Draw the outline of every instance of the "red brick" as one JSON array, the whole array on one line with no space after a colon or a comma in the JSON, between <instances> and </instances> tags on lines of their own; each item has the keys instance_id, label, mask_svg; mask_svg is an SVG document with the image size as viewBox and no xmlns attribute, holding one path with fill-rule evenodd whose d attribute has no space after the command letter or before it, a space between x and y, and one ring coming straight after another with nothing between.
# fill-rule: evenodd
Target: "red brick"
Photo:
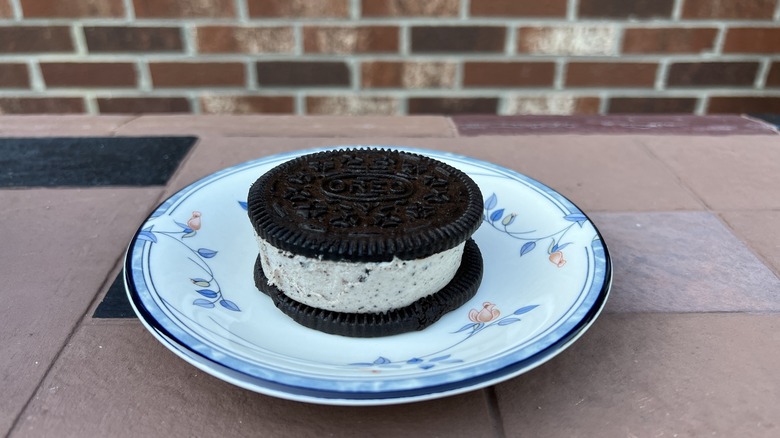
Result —
<instances>
[{"instance_id":1,"label":"red brick","mask_svg":"<svg viewBox=\"0 0 780 438\"><path fill-rule=\"evenodd\" d=\"M766 86L771 87L780 87L780 62L777 61L772 63L771 67L766 79Z\"/></svg>"},{"instance_id":2,"label":"red brick","mask_svg":"<svg viewBox=\"0 0 780 438\"><path fill-rule=\"evenodd\" d=\"M0 19L9 18L13 18L14 14L9 1L0 1Z\"/></svg>"},{"instance_id":3,"label":"red brick","mask_svg":"<svg viewBox=\"0 0 780 438\"><path fill-rule=\"evenodd\" d=\"M258 85L265 86L298 87L339 86L347 86L351 83L349 70L345 62L325 61L321 62L311 61L266 61L256 63Z\"/></svg>"},{"instance_id":4,"label":"red brick","mask_svg":"<svg viewBox=\"0 0 780 438\"><path fill-rule=\"evenodd\" d=\"M759 66L757 62L704 62L700 63L674 63L669 68L667 83L667 87L692 87L715 86L753 86Z\"/></svg>"},{"instance_id":5,"label":"red brick","mask_svg":"<svg viewBox=\"0 0 780 438\"><path fill-rule=\"evenodd\" d=\"M76 18L123 17L125 14L124 6L122 0L103 0L95 1L73 0L20 0L22 10L24 18Z\"/></svg>"},{"instance_id":6,"label":"red brick","mask_svg":"<svg viewBox=\"0 0 780 438\"><path fill-rule=\"evenodd\" d=\"M63 52L73 52L74 48L69 27L61 26L21 26L17 27L0 27L0 53Z\"/></svg>"},{"instance_id":7,"label":"red brick","mask_svg":"<svg viewBox=\"0 0 780 438\"><path fill-rule=\"evenodd\" d=\"M470 97L466 98L436 97L412 97L408 99L408 114L497 114L498 98L474 98Z\"/></svg>"},{"instance_id":8,"label":"red brick","mask_svg":"<svg viewBox=\"0 0 780 438\"><path fill-rule=\"evenodd\" d=\"M592 114L598 114L600 105L600 97L576 97L564 94L547 94L543 97L533 96L517 96L509 100L507 106L507 114L557 115Z\"/></svg>"},{"instance_id":9,"label":"red brick","mask_svg":"<svg viewBox=\"0 0 780 438\"><path fill-rule=\"evenodd\" d=\"M86 109L82 98L78 97L52 97L38 98L12 97L4 98L0 97L0 114L35 114L42 113L53 114L76 113L84 113Z\"/></svg>"},{"instance_id":10,"label":"red brick","mask_svg":"<svg viewBox=\"0 0 780 438\"><path fill-rule=\"evenodd\" d=\"M399 32L398 27L392 26L363 26L359 27L303 27L303 44L305 53L333 53L337 54L360 53L389 53L398 52Z\"/></svg>"},{"instance_id":11,"label":"red brick","mask_svg":"<svg viewBox=\"0 0 780 438\"><path fill-rule=\"evenodd\" d=\"M682 18L691 19L771 19L775 8L776 0L685 0L683 3Z\"/></svg>"},{"instance_id":12,"label":"red brick","mask_svg":"<svg viewBox=\"0 0 780 438\"><path fill-rule=\"evenodd\" d=\"M727 31L723 49L723 53L769 53L774 54L780 52L780 27L766 27L764 28L728 28Z\"/></svg>"},{"instance_id":13,"label":"red brick","mask_svg":"<svg viewBox=\"0 0 780 438\"><path fill-rule=\"evenodd\" d=\"M397 115L400 107L397 98L376 96L359 96L351 95L349 96L309 96L306 100L306 113L312 115L336 115L340 116L363 115Z\"/></svg>"},{"instance_id":14,"label":"red brick","mask_svg":"<svg viewBox=\"0 0 780 438\"><path fill-rule=\"evenodd\" d=\"M114 98L98 98L97 101L100 114L131 114L154 113L191 113L190 103L186 98L182 97L118 97Z\"/></svg>"},{"instance_id":15,"label":"red brick","mask_svg":"<svg viewBox=\"0 0 780 438\"><path fill-rule=\"evenodd\" d=\"M578 13L579 17L594 18L639 18L643 19L650 18L670 18L671 16L674 0L634 0L630 1L624 0L580 0Z\"/></svg>"},{"instance_id":16,"label":"red brick","mask_svg":"<svg viewBox=\"0 0 780 438\"><path fill-rule=\"evenodd\" d=\"M410 89L429 88L451 88L455 86L456 64L448 62L409 62L387 61L378 61L374 62L364 62L361 66L361 84L363 88L406 88Z\"/></svg>"},{"instance_id":17,"label":"red brick","mask_svg":"<svg viewBox=\"0 0 780 438\"><path fill-rule=\"evenodd\" d=\"M505 27L487 26L416 26L411 28L411 48L413 53L482 52L504 52L506 31Z\"/></svg>"},{"instance_id":18,"label":"red brick","mask_svg":"<svg viewBox=\"0 0 780 438\"><path fill-rule=\"evenodd\" d=\"M624 34L622 52L633 54L656 53L699 53L712 50L717 32L716 28L626 28Z\"/></svg>"},{"instance_id":19,"label":"red brick","mask_svg":"<svg viewBox=\"0 0 780 438\"><path fill-rule=\"evenodd\" d=\"M206 18L235 17L234 0L199 0L195 1L179 0L133 0L135 11L135 16L139 18Z\"/></svg>"},{"instance_id":20,"label":"red brick","mask_svg":"<svg viewBox=\"0 0 780 438\"><path fill-rule=\"evenodd\" d=\"M102 26L100 27L87 27L83 28L87 47L89 52L96 53L105 52L109 53L126 52L181 52L183 48L181 34L181 28L175 27L136 27Z\"/></svg>"},{"instance_id":21,"label":"red brick","mask_svg":"<svg viewBox=\"0 0 780 438\"><path fill-rule=\"evenodd\" d=\"M609 99L609 106L608 113L612 114L619 113L645 114L652 113L694 113L697 102L697 98L688 98L666 97L661 98L651 97L617 97Z\"/></svg>"},{"instance_id":22,"label":"red brick","mask_svg":"<svg viewBox=\"0 0 780 438\"><path fill-rule=\"evenodd\" d=\"M617 55L615 45L618 35L615 27L603 24L593 25L579 25L524 27L518 28L517 39L517 53L529 53L541 55L609 56Z\"/></svg>"},{"instance_id":23,"label":"red brick","mask_svg":"<svg viewBox=\"0 0 780 438\"><path fill-rule=\"evenodd\" d=\"M734 96L724 97L710 96L707 113L748 113L771 114L776 114L780 113L780 97L756 97L752 96L740 97Z\"/></svg>"},{"instance_id":24,"label":"red brick","mask_svg":"<svg viewBox=\"0 0 780 438\"><path fill-rule=\"evenodd\" d=\"M27 65L19 63L9 63L7 64L0 64L0 88L30 88L30 83Z\"/></svg>"},{"instance_id":25,"label":"red brick","mask_svg":"<svg viewBox=\"0 0 780 438\"><path fill-rule=\"evenodd\" d=\"M464 87L512 87L535 86L552 86L554 81L555 64L551 62L465 62L464 67L464 74L463 83Z\"/></svg>"},{"instance_id":26,"label":"red brick","mask_svg":"<svg viewBox=\"0 0 780 438\"><path fill-rule=\"evenodd\" d=\"M119 62L115 63L109 62L41 62L40 67L46 87L133 87L137 85L135 65L133 63Z\"/></svg>"},{"instance_id":27,"label":"red brick","mask_svg":"<svg viewBox=\"0 0 780 438\"><path fill-rule=\"evenodd\" d=\"M459 14L460 4L460 0L427 0L423 1L417 0L362 0L361 5L361 14L365 17L457 17Z\"/></svg>"},{"instance_id":28,"label":"red brick","mask_svg":"<svg viewBox=\"0 0 780 438\"><path fill-rule=\"evenodd\" d=\"M654 87L658 64L652 63L623 63L575 62L567 64L566 73L566 85L576 87Z\"/></svg>"},{"instance_id":29,"label":"red brick","mask_svg":"<svg viewBox=\"0 0 780 438\"><path fill-rule=\"evenodd\" d=\"M247 0L248 12L251 17L278 17L301 18L345 18L349 17L349 0Z\"/></svg>"},{"instance_id":30,"label":"red brick","mask_svg":"<svg viewBox=\"0 0 780 438\"><path fill-rule=\"evenodd\" d=\"M245 64L237 62L154 62L149 64L153 87L174 87L178 88L197 87L244 87L246 83Z\"/></svg>"},{"instance_id":31,"label":"red brick","mask_svg":"<svg viewBox=\"0 0 780 438\"><path fill-rule=\"evenodd\" d=\"M203 113L210 114L291 114L295 112L294 104L294 100L292 96L217 96L212 95L200 97L200 102Z\"/></svg>"},{"instance_id":32,"label":"red brick","mask_svg":"<svg viewBox=\"0 0 780 438\"><path fill-rule=\"evenodd\" d=\"M475 0L470 3L470 16L503 17L565 17L567 8L567 0L524 1L520 0Z\"/></svg>"},{"instance_id":33,"label":"red brick","mask_svg":"<svg viewBox=\"0 0 780 438\"><path fill-rule=\"evenodd\" d=\"M202 53L292 53L295 44L293 31L292 27L246 27L224 26L202 26L197 28L197 43L198 51Z\"/></svg>"}]
</instances>

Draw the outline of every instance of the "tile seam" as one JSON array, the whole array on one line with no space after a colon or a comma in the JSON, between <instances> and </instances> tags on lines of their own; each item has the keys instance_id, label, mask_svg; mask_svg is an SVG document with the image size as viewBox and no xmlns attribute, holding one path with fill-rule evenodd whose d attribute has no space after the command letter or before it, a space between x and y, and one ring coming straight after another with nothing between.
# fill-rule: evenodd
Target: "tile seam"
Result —
<instances>
[{"instance_id":1,"label":"tile seam","mask_svg":"<svg viewBox=\"0 0 780 438\"><path fill-rule=\"evenodd\" d=\"M504 438L506 435L503 424L503 419L501 414L500 405L498 401L498 397L494 386L490 386L483 389L482 392L485 399L486 408L493 432L494 436L498 438Z\"/></svg>"}]
</instances>

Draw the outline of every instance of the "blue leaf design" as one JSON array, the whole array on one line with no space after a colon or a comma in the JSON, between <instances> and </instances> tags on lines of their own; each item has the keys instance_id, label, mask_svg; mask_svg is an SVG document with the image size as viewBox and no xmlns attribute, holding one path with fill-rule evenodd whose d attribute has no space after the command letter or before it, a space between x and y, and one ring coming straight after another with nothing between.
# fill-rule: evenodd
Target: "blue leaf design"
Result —
<instances>
[{"instance_id":1,"label":"blue leaf design","mask_svg":"<svg viewBox=\"0 0 780 438\"><path fill-rule=\"evenodd\" d=\"M491 222L494 222L500 220L503 216L504 210L503 208L501 209L494 211L496 212L491 213L490 218Z\"/></svg>"},{"instance_id":2,"label":"blue leaf design","mask_svg":"<svg viewBox=\"0 0 780 438\"><path fill-rule=\"evenodd\" d=\"M498 325L501 326L505 326L513 323L518 322L522 319L519 318L505 318L498 322Z\"/></svg>"},{"instance_id":3,"label":"blue leaf design","mask_svg":"<svg viewBox=\"0 0 780 438\"><path fill-rule=\"evenodd\" d=\"M218 295L218 293L212 290L206 289L202 289L195 292L197 292L203 296L209 298L216 298Z\"/></svg>"},{"instance_id":4,"label":"blue leaf design","mask_svg":"<svg viewBox=\"0 0 780 438\"><path fill-rule=\"evenodd\" d=\"M487 211L494 209L497 204L497 197L494 192L493 194L484 201L484 207Z\"/></svg>"},{"instance_id":5,"label":"blue leaf design","mask_svg":"<svg viewBox=\"0 0 780 438\"><path fill-rule=\"evenodd\" d=\"M519 315L530 312L532 310L539 306L537 305L530 305L518 309L512 314L517 315Z\"/></svg>"},{"instance_id":6,"label":"blue leaf design","mask_svg":"<svg viewBox=\"0 0 780 438\"><path fill-rule=\"evenodd\" d=\"M184 238L188 238L193 236L196 235L196 231L190 231L192 232L187 232L181 237Z\"/></svg>"},{"instance_id":7,"label":"blue leaf design","mask_svg":"<svg viewBox=\"0 0 780 438\"><path fill-rule=\"evenodd\" d=\"M150 241L154 243L157 243L157 239L155 235L152 232L148 231L142 231L138 234L137 238L141 240L143 240Z\"/></svg>"},{"instance_id":8,"label":"blue leaf design","mask_svg":"<svg viewBox=\"0 0 780 438\"><path fill-rule=\"evenodd\" d=\"M410 364L417 364L423 362L423 359L417 358L414 358L410 359L405 363Z\"/></svg>"},{"instance_id":9,"label":"blue leaf design","mask_svg":"<svg viewBox=\"0 0 780 438\"><path fill-rule=\"evenodd\" d=\"M175 221L173 222L184 230L187 230L192 231L186 224Z\"/></svg>"},{"instance_id":10,"label":"blue leaf design","mask_svg":"<svg viewBox=\"0 0 780 438\"><path fill-rule=\"evenodd\" d=\"M380 356L373 362L373 365L381 365L388 364L392 362L388 359Z\"/></svg>"},{"instance_id":11,"label":"blue leaf design","mask_svg":"<svg viewBox=\"0 0 780 438\"><path fill-rule=\"evenodd\" d=\"M434 364L422 364L424 365L421 365L418 367L424 370L427 370L432 368L436 365Z\"/></svg>"},{"instance_id":12,"label":"blue leaf design","mask_svg":"<svg viewBox=\"0 0 780 438\"><path fill-rule=\"evenodd\" d=\"M205 308L214 308L214 303L208 300L204 299L197 299L192 303L195 305Z\"/></svg>"},{"instance_id":13,"label":"blue leaf design","mask_svg":"<svg viewBox=\"0 0 780 438\"><path fill-rule=\"evenodd\" d=\"M457 333L461 332L474 328L475 330L479 328L479 326L483 323L470 323L465 325L455 332L452 333Z\"/></svg>"},{"instance_id":14,"label":"blue leaf design","mask_svg":"<svg viewBox=\"0 0 780 438\"><path fill-rule=\"evenodd\" d=\"M241 312L238 306L234 303L233 302L228 300L223 299L218 302L223 306L223 307L229 310L237 312Z\"/></svg>"},{"instance_id":15,"label":"blue leaf design","mask_svg":"<svg viewBox=\"0 0 780 438\"><path fill-rule=\"evenodd\" d=\"M153 212L151 216L150 215L150 219L156 218L162 216L165 212L162 210L158 210L154 212Z\"/></svg>"},{"instance_id":16,"label":"blue leaf design","mask_svg":"<svg viewBox=\"0 0 780 438\"><path fill-rule=\"evenodd\" d=\"M210 258L214 257L217 253L217 251L212 250L205 248L199 248L197 251L199 255L205 258Z\"/></svg>"},{"instance_id":17,"label":"blue leaf design","mask_svg":"<svg viewBox=\"0 0 780 438\"><path fill-rule=\"evenodd\" d=\"M531 241L524 244L521 248L520 252L520 256L522 256L531 251L536 247L536 242Z\"/></svg>"},{"instance_id":18,"label":"blue leaf design","mask_svg":"<svg viewBox=\"0 0 780 438\"><path fill-rule=\"evenodd\" d=\"M248 211L248 203L243 201L238 201L238 203L241 207L242 208L246 211Z\"/></svg>"},{"instance_id":19,"label":"blue leaf design","mask_svg":"<svg viewBox=\"0 0 780 438\"><path fill-rule=\"evenodd\" d=\"M191 281L194 283L201 283L199 282L207 283L210 281L202 278L191 278Z\"/></svg>"},{"instance_id":20,"label":"blue leaf design","mask_svg":"<svg viewBox=\"0 0 780 438\"><path fill-rule=\"evenodd\" d=\"M571 244L571 242L568 242L561 245L556 245L557 249L555 250L561 250L567 246Z\"/></svg>"},{"instance_id":21,"label":"blue leaf design","mask_svg":"<svg viewBox=\"0 0 780 438\"><path fill-rule=\"evenodd\" d=\"M449 358L452 355L443 355L445 356L441 356L434 358L433 358L428 361L432 362L435 362L444 360Z\"/></svg>"},{"instance_id":22,"label":"blue leaf design","mask_svg":"<svg viewBox=\"0 0 780 438\"><path fill-rule=\"evenodd\" d=\"M578 223L580 227L582 227L584 223L588 220L587 219L584 214L578 213L572 213L565 216L564 215L564 219L569 221Z\"/></svg>"}]
</instances>

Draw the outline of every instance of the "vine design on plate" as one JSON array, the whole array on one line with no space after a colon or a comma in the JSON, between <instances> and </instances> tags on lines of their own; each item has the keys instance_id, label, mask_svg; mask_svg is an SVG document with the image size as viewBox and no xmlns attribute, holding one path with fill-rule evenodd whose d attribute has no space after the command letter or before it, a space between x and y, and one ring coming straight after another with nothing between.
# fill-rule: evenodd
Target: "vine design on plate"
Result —
<instances>
[{"instance_id":1,"label":"vine design on plate","mask_svg":"<svg viewBox=\"0 0 780 438\"><path fill-rule=\"evenodd\" d=\"M561 269L567 262L563 249L573 242L564 242L567 233L577 224L581 229L588 218L580 212L570 213L561 218L571 223L553 233L540 236L535 234L537 230L518 230L515 222L519 215L514 212L507 213L504 208L498 208L498 196L494 193L484 201L483 221L495 229L516 240L524 241L518 253L521 257L534 251L540 242L551 239L547 249L548 260Z\"/></svg>"},{"instance_id":2,"label":"vine design on plate","mask_svg":"<svg viewBox=\"0 0 780 438\"><path fill-rule=\"evenodd\" d=\"M462 359L455 358L446 352L476 335L492 327L501 327L516 323L522 320L519 316L534 310L539 305L530 305L519 308L510 314L502 317L499 309L492 302L484 302L481 309L470 309L468 316L470 322L452 333L464 337L446 348L424 355L402 360L392 360L384 356L380 356L372 362L360 362L348 364L357 367L370 368L372 373L380 373L382 369L399 369L413 366L424 370L428 370L438 365L462 363Z\"/></svg>"},{"instance_id":3,"label":"vine design on plate","mask_svg":"<svg viewBox=\"0 0 780 438\"><path fill-rule=\"evenodd\" d=\"M197 248L189 245L185 240L195 237L202 226L202 213L198 211L193 211L191 217L185 222L171 221L179 228L175 231L159 230L154 229L156 223L141 230L138 234L137 239L148 241L154 244L158 243L159 239L164 237L176 242L189 250L191 254L187 259L205 273L203 277L190 278L194 291L201 296L195 299L191 304L207 309L214 309L218 303L222 308L239 313L241 308L232 301L225 298L218 281L207 260L216 257L219 251L203 247Z\"/></svg>"}]
</instances>

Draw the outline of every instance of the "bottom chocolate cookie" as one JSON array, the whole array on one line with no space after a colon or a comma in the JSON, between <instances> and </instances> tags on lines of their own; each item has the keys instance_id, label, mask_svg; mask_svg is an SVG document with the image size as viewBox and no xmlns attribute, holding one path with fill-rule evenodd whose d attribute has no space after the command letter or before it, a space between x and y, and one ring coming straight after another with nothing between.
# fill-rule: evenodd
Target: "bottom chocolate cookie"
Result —
<instances>
[{"instance_id":1,"label":"bottom chocolate cookie","mask_svg":"<svg viewBox=\"0 0 780 438\"><path fill-rule=\"evenodd\" d=\"M277 308L303 326L327 333L353 337L373 337L386 336L424 329L434 323L445 314L463 305L475 295L481 282L483 271L483 264L481 252L472 238L466 242L460 267L451 281L442 289L436 293L422 298L407 306L381 313L344 313L315 308L291 299L276 287L268 284L267 278L262 270L259 256L255 264L254 277L256 287L272 299Z\"/></svg>"}]
</instances>

